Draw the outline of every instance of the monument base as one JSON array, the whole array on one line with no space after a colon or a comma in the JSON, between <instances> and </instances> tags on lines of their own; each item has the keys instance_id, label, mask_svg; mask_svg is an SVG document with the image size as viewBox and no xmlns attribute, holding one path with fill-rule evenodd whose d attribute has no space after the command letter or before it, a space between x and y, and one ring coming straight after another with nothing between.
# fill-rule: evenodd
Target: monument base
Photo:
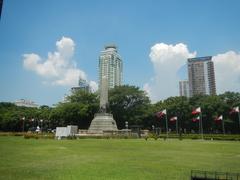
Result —
<instances>
[{"instance_id":1,"label":"monument base","mask_svg":"<svg viewBox=\"0 0 240 180\"><path fill-rule=\"evenodd\" d=\"M118 131L117 127L116 122L113 118L113 115L108 113L96 113L94 119L93 119L89 128L88 131L89 134L102 134L104 130L105 131Z\"/></svg>"}]
</instances>

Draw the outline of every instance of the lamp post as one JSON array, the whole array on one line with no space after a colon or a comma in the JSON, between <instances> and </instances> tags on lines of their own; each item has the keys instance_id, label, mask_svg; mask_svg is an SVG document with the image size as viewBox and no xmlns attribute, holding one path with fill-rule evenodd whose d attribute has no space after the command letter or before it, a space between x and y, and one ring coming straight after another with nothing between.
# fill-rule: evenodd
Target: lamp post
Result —
<instances>
[{"instance_id":1,"label":"lamp post","mask_svg":"<svg viewBox=\"0 0 240 180\"><path fill-rule=\"evenodd\" d=\"M203 127L202 116L202 112L200 112L200 122L199 120L200 124L200 129L202 141L204 139L203 136Z\"/></svg>"},{"instance_id":2,"label":"lamp post","mask_svg":"<svg viewBox=\"0 0 240 180\"><path fill-rule=\"evenodd\" d=\"M33 117L31 121L32 121L32 127L33 125L32 130L33 132L34 130L35 125L34 121L35 121Z\"/></svg>"},{"instance_id":3,"label":"lamp post","mask_svg":"<svg viewBox=\"0 0 240 180\"><path fill-rule=\"evenodd\" d=\"M125 121L125 127L128 131L128 121Z\"/></svg>"},{"instance_id":4,"label":"lamp post","mask_svg":"<svg viewBox=\"0 0 240 180\"><path fill-rule=\"evenodd\" d=\"M152 127L153 133L155 133L155 126L153 124Z\"/></svg>"},{"instance_id":5,"label":"lamp post","mask_svg":"<svg viewBox=\"0 0 240 180\"><path fill-rule=\"evenodd\" d=\"M41 131L42 133L42 129L43 125L42 127L43 120L42 119L40 120L41 124Z\"/></svg>"},{"instance_id":6,"label":"lamp post","mask_svg":"<svg viewBox=\"0 0 240 180\"><path fill-rule=\"evenodd\" d=\"M125 127L127 132L127 136L129 136L128 125L128 121L125 121Z\"/></svg>"},{"instance_id":7,"label":"lamp post","mask_svg":"<svg viewBox=\"0 0 240 180\"><path fill-rule=\"evenodd\" d=\"M25 121L25 117L22 117L23 124L22 128L22 132L24 132L24 128L25 124L24 125Z\"/></svg>"}]
</instances>

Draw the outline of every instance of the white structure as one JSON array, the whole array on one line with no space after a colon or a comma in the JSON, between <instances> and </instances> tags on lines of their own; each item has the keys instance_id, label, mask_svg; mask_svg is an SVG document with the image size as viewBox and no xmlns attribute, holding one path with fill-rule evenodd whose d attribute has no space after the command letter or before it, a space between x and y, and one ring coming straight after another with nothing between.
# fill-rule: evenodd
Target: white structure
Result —
<instances>
[{"instance_id":1,"label":"white structure","mask_svg":"<svg viewBox=\"0 0 240 180\"><path fill-rule=\"evenodd\" d=\"M17 106L30 107L38 108L40 106L38 105L34 102L30 100L21 99L16 101L13 103Z\"/></svg>"},{"instance_id":2,"label":"white structure","mask_svg":"<svg viewBox=\"0 0 240 180\"><path fill-rule=\"evenodd\" d=\"M38 127L37 125L36 131L38 134L41 130L39 126Z\"/></svg>"},{"instance_id":3,"label":"white structure","mask_svg":"<svg viewBox=\"0 0 240 180\"><path fill-rule=\"evenodd\" d=\"M73 136L77 134L78 132L78 126L74 126L70 125L66 127L58 127L56 128L56 132L55 136L57 139L61 139L63 137Z\"/></svg>"},{"instance_id":4,"label":"white structure","mask_svg":"<svg viewBox=\"0 0 240 180\"><path fill-rule=\"evenodd\" d=\"M101 89L102 82L103 76L106 76L108 80L108 89L113 88L122 84L123 71L123 67L121 58L117 51L117 47L114 45L107 45L109 46L105 46L105 50L101 51L101 53L99 59L99 89Z\"/></svg>"},{"instance_id":5,"label":"white structure","mask_svg":"<svg viewBox=\"0 0 240 180\"><path fill-rule=\"evenodd\" d=\"M179 81L179 95L182 96L189 97L189 82L186 80L181 80L183 81Z\"/></svg>"},{"instance_id":6,"label":"white structure","mask_svg":"<svg viewBox=\"0 0 240 180\"><path fill-rule=\"evenodd\" d=\"M200 94L207 95L216 95L215 72L214 74L214 64L211 56L206 56L208 57L189 58L188 61L188 69L189 91L190 97Z\"/></svg>"}]
</instances>

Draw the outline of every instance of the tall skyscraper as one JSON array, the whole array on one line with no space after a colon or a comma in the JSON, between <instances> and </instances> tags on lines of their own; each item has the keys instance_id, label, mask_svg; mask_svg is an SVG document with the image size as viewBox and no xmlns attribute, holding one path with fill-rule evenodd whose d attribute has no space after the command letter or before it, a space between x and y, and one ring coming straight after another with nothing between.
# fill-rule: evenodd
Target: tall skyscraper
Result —
<instances>
[{"instance_id":1,"label":"tall skyscraper","mask_svg":"<svg viewBox=\"0 0 240 180\"><path fill-rule=\"evenodd\" d=\"M189 96L189 84L188 80L181 80L183 81L179 81L179 92L180 96L190 97Z\"/></svg>"},{"instance_id":2,"label":"tall skyscraper","mask_svg":"<svg viewBox=\"0 0 240 180\"><path fill-rule=\"evenodd\" d=\"M215 75L214 70L214 64L212 61L212 57L210 56L206 56L208 57L189 58L188 61L188 69L189 87L189 91L190 97L200 94L207 95L215 95L216 93Z\"/></svg>"},{"instance_id":3,"label":"tall skyscraper","mask_svg":"<svg viewBox=\"0 0 240 180\"><path fill-rule=\"evenodd\" d=\"M117 51L117 47L114 45L107 45L103 51L102 50L99 59L99 89L101 89L102 81L103 77L105 76L108 80L108 89L113 88L122 84L123 71L123 67L121 58Z\"/></svg>"}]
</instances>

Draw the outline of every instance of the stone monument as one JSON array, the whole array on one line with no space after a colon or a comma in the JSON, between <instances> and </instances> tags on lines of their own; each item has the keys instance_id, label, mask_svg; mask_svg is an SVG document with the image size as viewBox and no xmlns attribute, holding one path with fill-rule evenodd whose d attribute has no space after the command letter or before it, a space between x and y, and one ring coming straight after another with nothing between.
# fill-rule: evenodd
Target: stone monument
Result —
<instances>
[{"instance_id":1,"label":"stone monument","mask_svg":"<svg viewBox=\"0 0 240 180\"><path fill-rule=\"evenodd\" d=\"M88 133L93 134L101 134L105 131L115 131L119 130L117 128L116 122L113 118L113 115L110 113L108 113L108 78L105 76L103 76L102 79L102 83L100 91L100 103L99 112L94 115L94 119L92 121L88 130Z\"/></svg>"}]
</instances>

